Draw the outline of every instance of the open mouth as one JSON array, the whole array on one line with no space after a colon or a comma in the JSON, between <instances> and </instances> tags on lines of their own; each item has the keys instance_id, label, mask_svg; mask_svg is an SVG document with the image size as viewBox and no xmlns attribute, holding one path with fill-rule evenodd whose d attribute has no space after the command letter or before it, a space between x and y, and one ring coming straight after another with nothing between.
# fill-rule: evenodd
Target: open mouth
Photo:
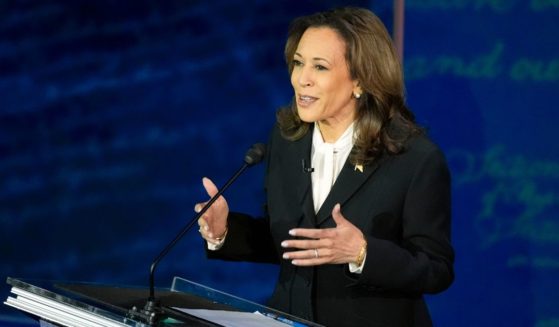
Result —
<instances>
[{"instance_id":1,"label":"open mouth","mask_svg":"<svg viewBox=\"0 0 559 327\"><path fill-rule=\"evenodd\" d=\"M297 99L298 104L302 106L308 106L318 100L318 98L306 95L299 95Z\"/></svg>"}]
</instances>

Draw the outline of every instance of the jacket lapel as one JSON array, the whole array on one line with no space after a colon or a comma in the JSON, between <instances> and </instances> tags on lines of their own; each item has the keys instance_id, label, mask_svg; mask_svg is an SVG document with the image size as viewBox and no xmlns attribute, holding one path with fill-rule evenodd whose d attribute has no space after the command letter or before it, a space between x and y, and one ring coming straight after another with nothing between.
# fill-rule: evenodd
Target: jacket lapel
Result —
<instances>
[{"instance_id":1,"label":"jacket lapel","mask_svg":"<svg viewBox=\"0 0 559 327\"><path fill-rule=\"evenodd\" d=\"M340 203L342 205L357 191L362 184L366 182L373 173L379 167L379 160L374 163L375 164L362 166L362 171L356 168L356 166L351 164L348 158L327 197L317 213L317 226L321 225L325 220L331 216L332 209L336 203Z\"/></svg>"},{"instance_id":2,"label":"jacket lapel","mask_svg":"<svg viewBox=\"0 0 559 327\"><path fill-rule=\"evenodd\" d=\"M290 160L288 164L293 174L290 174L292 179L288 183L292 186L299 204L302 209L302 216L311 218L314 217L314 209L311 188L311 173L304 171L304 167L311 167L311 160L312 132L313 126L312 124L308 133L298 141L289 143L288 157ZM297 225L300 227L311 228L314 224L313 219L301 219Z\"/></svg>"}]
</instances>

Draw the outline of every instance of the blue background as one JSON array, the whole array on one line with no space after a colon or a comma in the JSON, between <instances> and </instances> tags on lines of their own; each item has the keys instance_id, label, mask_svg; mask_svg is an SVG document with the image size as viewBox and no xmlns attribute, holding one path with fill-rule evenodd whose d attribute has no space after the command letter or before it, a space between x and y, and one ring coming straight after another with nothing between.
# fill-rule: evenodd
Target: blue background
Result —
<instances>
[{"instance_id":1,"label":"blue background","mask_svg":"<svg viewBox=\"0 0 559 327\"><path fill-rule=\"evenodd\" d=\"M289 101L292 93L282 54L288 23L297 16L348 4L372 8L392 30L392 1L121 1L4 1L0 2L0 276L87 281L132 285L147 285L149 263L193 215L193 203L207 199L200 184L205 175L221 186L240 165L244 152L253 143L266 141L277 108ZM453 241L456 251L456 281L447 292L427 297L436 326L559 326L559 148L556 141L559 116L555 99L559 90L559 3L541 0L433 1L407 0L406 9L404 61L406 70L407 100L419 121L447 154L453 177ZM172 276L180 276L262 303L270 294L278 271L271 265L206 260L200 239L193 230L160 265L155 276L159 286L169 286ZM258 215L261 211L263 166L250 169L225 195L233 209ZM31 320L4 305L0 309L0 325L25 324ZM0 286L2 301L8 296L9 286Z\"/></svg>"}]
</instances>

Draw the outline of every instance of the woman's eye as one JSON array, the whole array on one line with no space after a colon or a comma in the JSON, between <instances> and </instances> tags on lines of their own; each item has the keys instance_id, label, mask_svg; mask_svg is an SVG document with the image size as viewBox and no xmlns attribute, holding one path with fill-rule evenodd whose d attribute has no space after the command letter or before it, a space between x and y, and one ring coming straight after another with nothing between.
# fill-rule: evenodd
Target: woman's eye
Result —
<instances>
[{"instance_id":1,"label":"woman's eye","mask_svg":"<svg viewBox=\"0 0 559 327\"><path fill-rule=\"evenodd\" d=\"M315 68L320 71L327 70L327 68L325 66L321 65L315 65Z\"/></svg>"},{"instance_id":2,"label":"woman's eye","mask_svg":"<svg viewBox=\"0 0 559 327\"><path fill-rule=\"evenodd\" d=\"M302 62L296 59L295 58L292 62L293 66L301 66L303 65Z\"/></svg>"}]
</instances>

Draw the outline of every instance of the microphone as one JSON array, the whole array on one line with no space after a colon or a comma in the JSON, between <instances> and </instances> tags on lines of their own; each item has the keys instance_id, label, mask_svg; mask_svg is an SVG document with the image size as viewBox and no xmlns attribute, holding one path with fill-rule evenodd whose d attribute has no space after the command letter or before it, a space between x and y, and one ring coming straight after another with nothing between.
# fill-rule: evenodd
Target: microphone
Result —
<instances>
[{"instance_id":1,"label":"microphone","mask_svg":"<svg viewBox=\"0 0 559 327\"><path fill-rule=\"evenodd\" d=\"M302 159L301 161L302 167L302 171L306 173L310 173L314 172L314 168L310 167L307 167L305 159Z\"/></svg>"},{"instance_id":2,"label":"microphone","mask_svg":"<svg viewBox=\"0 0 559 327\"><path fill-rule=\"evenodd\" d=\"M230 179L218 191L194 217L160 253L153 261L150 268L149 284L150 290L149 296L143 310L138 311L136 307L132 308L128 313L133 317L139 317L145 320L152 326L157 323L163 311L158 300L156 300L154 286L154 275L156 267L159 263L188 231L192 228L198 220L223 193L246 169L261 162L265 155L266 147L263 143L256 143L248 150L244 158L244 163Z\"/></svg>"}]
</instances>

